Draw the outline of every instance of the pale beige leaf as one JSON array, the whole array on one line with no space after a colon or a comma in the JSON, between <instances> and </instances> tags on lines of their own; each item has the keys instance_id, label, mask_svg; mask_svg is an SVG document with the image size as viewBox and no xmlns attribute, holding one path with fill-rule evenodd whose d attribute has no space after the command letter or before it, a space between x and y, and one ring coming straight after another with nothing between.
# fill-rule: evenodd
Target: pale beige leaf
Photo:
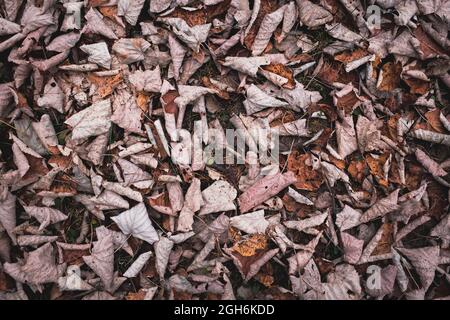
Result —
<instances>
[{"instance_id":1,"label":"pale beige leaf","mask_svg":"<svg viewBox=\"0 0 450 320\"><path fill-rule=\"evenodd\" d=\"M161 280L165 278L164 277L169 259L170 254L172 250L174 244L172 241L165 237L160 237L159 241L155 242L154 246L156 259L156 269Z\"/></svg>"},{"instance_id":2,"label":"pale beige leaf","mask_svg":"<svg viewBox=\"0 0 450 320\"><path fill-rule=\"evenodd\" d=\"M86 138L92 136L97 136L108 132L111 126L111 103L109 99L101 100L96 102L89 107L73 115L65 121L66 124L72 127L72 139L81 139Z\"/></svg>"},{"instance_id":3,"label":"pale beige leaf","mask_svg":"<svg viewBox=\"0 0 450 320\"><path fill-rule=\"evenodd\" d=\"M154 92L159 92L162 84L160 68L157 66L152 70L144 70L146 71L136 70L134 73L130 74L128 78L131 84L135 87L137 91Z\"/></svg>"},{"instance_id":4,"label":"pale beige leaf","mask_svg":"<svg viewBox=\"0 0 450 320\"><path fill-rule=\"evenodd\" d=\"M256 78L258 70L259 71L261 66L270 64L270 60L266 57L262 56L256 57L225 57L225 60L222 65L233 69Z\"/></svg>"},{"instance_id":5,"label":"pale beige leaf","mask_svg":"<svg viewBox=\"0 0 450 320\"><path fill-rule=\"evenodd\" d=\"M399 248L396 249L407 258L411 262L420 278L423 287L426 292L434 280L436 268L438 267L440 250L439 246L430 246L432 247L426 247L413 249Z\"/></svg>"},{"instance_id":6,"label":"pale beige leaf","mask_svg":"<svg viewBox=\"0 0 450 320\"><path fill-rule=\"evenodd\" d=\"M277 99L269 95L255 85L253 84L246 89L247 99L243 103L245 108L248 115L261 111L267 108L276 107L287 107L288 103Z\"/></svg>"},{"instance_id":7,"label":"pale beige leaf","mask_svg":"<svg viewBox=\"0 0 450 320\"><path fill-rule=\"evenodd\" d=\"M415 152L416 157L418 161L422 164L425 169L434 176L441 177L442 177L448 174L447 173L437 162L432 159L424 152L418 148L417 148Z\"/></svg>"},{"instance_id":8,"label":"pale beige leaf","mask_svg":"<svg viewBox=\"0 0 450 320\"><path fill-rule=\"evenodd\" d=\"M109 39L118 39L117 35L114 32L103 20L103 17L96 9L92 8L85 14L86 24L83 29L83 33L92 33L101 35Z\"/></svg>"},{"instance_id":9,"label":"pale beige leaf","mask_svg":"<svg viewBox=\"0 0 450 320\"><path fill-rule=\"evenodd\" d=\"M336 136L338 147L338 152L340 156L344 159L349 155L358 150L358 145L356 137L356 132L354 126L353 119L352 115L344 118L342 122L336 122Z\"/></svg>"},{"instance_id":10,"label":"pale beige leaf","mask_svg":"<svg viewBox=\"0 0 450 320\"><path fill-rule=\"evenodd\" d=\"M151 251L149 251L139 255L139 256L133 263L126 271L123 275L128 278L132 278L137 276L142 269L153 254Z\"/></svg>"},{"instance_id":11,"label":"pale beige leaf","mask_svg":"<svg viewBox=\"0 0 450 320\"><path fill-rule=\"evenodd\" d=\"M16 226L16 196L9 192L7 187L0 185L0 224L6 231L11 239L13 243L16 243L16 237L13 231Z\"/></svg>"},{"instance_id":12,"label":"pale beige leaf","mask_svg":"<svg viewBox=\"0 0 450 320\"><path fill-rule=\"evenodd\" d=\"M302 231L306 229L315 227L320 225L325 222L326 218L327 220L328 214L326 213L320 213L308 218L307 218L297 221L291 220L293 221L286 221L283 223L287 228L294 229L298 231Z\"/></svg>"},{"instance_id":13,"label":"pale beige leaf","mask_svg":"<svg viewBox=\"0 0 450 320\"><path fill-rule=\"evenodd\" d=\"M33 235L19 235L17 238L17 244L20 246L37 246L48 242L52 242L57 240L58 236L53 236Z\"/></svg>"},{"instance_id":14,"label":"pale beige leaf","mask_svg":"<svg viewBox=\"0 0 450 320\"><path fill-rule=\"evenodd\" d=\"M359 260L361 256L363 250L364 242L363 240L360 240L347 233L342 232L341 235L342 244L344 252L344 261L351 264L356 264Z\"/></svg>"},{"instance_id":15,"label":"pale beige leaf","mask_svg":"<svg viewBox=\"0 0 450 320\"><path fill-rule=\"evenodd\" d=\"M64 271L65 267L64 265L55 265L55 259L54 250L51 244L49 242L35 250L30 252L24 263L4 263L4 271L16 280L22 283L26 283L36 285L48 283L57 283L58 279Z\"/></svg>"},{"instance_id":16,"label":"pale beige leaf","mask_svg":"<svg viewBox=\"0 0 450 320\"><path fill-rule=\"evenodd\" d=\"M269 226L269 222L265 219L264 214L265 214L264 210L259 210L254 212L253 212L236 216L230 218L230 225L249 234L260 233L265 233L268 226Z\"/></svg>"},{"instance_id":17,"label":"pale beige leaf","mask_svg":"<svg viewBox=\"0 0 450 320\"><path fill-rule=\"evenodd\" d=\"M94 243L92 250L91 256L83 256L84 261L101 279L107 291L112 291L114 272L114 249L112 237L110 234L107 234Z\"/></svg>"},{"instance_id":18,"label":"pale beige leaf","mask_svg":"<svg viewBox=\"0 0 450 320\"><path fill-rule=\"evenodd\" d=\"M27 206L23 206L26 213L33 217L40 222L39 230L45 229L48 225L60 222L66 220L68 217L59 210L47 207Z\"/></svg>"},{"instance_id":19,"label":"pale beige leaf","mask_svg":"<svg viewBox=\"0 0 450 320\"><path fill-rule=\"evenodd\" d=\"M361 216L360 221L361 223L365 223L377 218L382 217L389 213L398 209L398 195L400 190L398 189L391 193L386 197L379 200Z\"/></svg>"},{"instance_id":20,"label":"pale beige leaf","mask_svg":"<svg viewBox=\"0 0 450 320\"><path fill-rule=\"evenodd\" d=\"M299 12L299 17L301 22L308 27L313 28L327 23L333 20L333 17L331 13L320 6L315 4L308 0L296 0Z\"/></svg>"},{"instance_id":21,"label":"pale beige leaf","mask_svg":"<svg viewBox=\"0 0 450 320\"><path fill-rule=\"evenodd\" d=\"M127 131L137 133L141 133L142 131L141 127L142 127L141 121L142 115L142 111L137 104L134 96L126 89L121 89L123 90L119 90L113 102L113 113L111 116L111 121L115 123L119 126Z\"/></svg>"},{"instance_id":22,"label":"pale beige leaf","mask_svg":"<svg viewBox=\"0 0 450 320\"><path fill-rule=\"evenodd\" d=\"M172 58L172 64L174 76L175 80L179 80L180 71L183 64L183 61L187 51L175 37L170 34L169 33L168 42L170 50L170 54Z\"/></svg>"},{"instance_id":23,"label":"pale beige leaf","mask_svg":"<svg viewBox=\"0 0 450 320\"><path fill-rule=\"evenodd\" d=\"M81 33L71 32L69 33L63 34L54 38L46 47L47 50L58 52L62 52L64 51L72 48L77 44L81 37Z\"/></svg>"},{"instance_id":24,"label":"pale beige leaf","mask_svg":"<svg viewBox=\"0 0 450 320\"><path fill-rule=\"evenodd\" d=\"M286 6L283 6L271 13L265 15L262 21L255 39L253 43L251 48L253 56L257 56L261 54L264 50L269 42L274 32L283 19Z\"/></svg>"},{"instance_id":25,"label":"pale beige leaf","mask_svg":"<svg viewBox=\"0 0 450 320\"><path fill-rule=\"evenodd\" d=\"M15 23L2 18L0 18L0 36L15 34L20 32L21 30L21 26Z\"/></svg>"},{"instance_id":26,"label":"pale beige leaf","mask_svg":"<svg viewBox=\"0 0 450 320\"><path fill-rule=\"evenodd\" d=\"M136 62L141 61L145 59L144 53L149 49L151 45L147 41L142 38L121 38L114 43L112 47L113 53L114 51L123 64L130 64Z\"/></svg>"},{"instance_id":27,"label":"pale beige leaf","mask_svg":"<svg viewBox=\"0 0 450 320\"><path fill-rule=\"evenodd\" d=\"M89 62L95 63L100 66L107 69L110 69L111 65L111 56L110 56L107 44L104 42L97 42L99 43L87 44L78 47L89 56L87 58Z\"/></svg>"},{"instance_id":28,"label":"pale beige leaf","mask_svg":"<svg viewBox=\"0 0 450 320\"><path fill-rule=\"evenodd\" d=\"M152 244L156 241L158 241L159 237L150 220L145 206L142 202L128 210L123 212L117 216L111 218L119 227L124 234L131 235Z\"/></svg>"},{"instance_id":29,"label":"pale beige leaf","mask_svg":"<svg viewBox=\"0 0 450 320\"><path fill-rule=\"evenodd\" d=\"M270 174L259 180L249 188L239 197L238 201L241 213L247 212L258 205L269 199L277 194L282 190L297 181L297 179L294 173L290 171L283 174L279 173L275 174Z\"/></svg>"},{"instance_id":30,"label":"pale beige leaf","mask_svg":"<svg viewBox=\"0 0 450 320\"><path fill-rule=\"evenodd\" d=\"M202 215L222 211L228 211L237 209L233 201L237 196L237 192L235 188L230 184L227 181L219 180L210 185L209 187L202 191L202 195L204 203L200 210L199 214Z\"/></svg>"},{"instance_id":31,"label":"pale beige leaf","mask_svg":"<svg viewBox=\"0 0 450 320\"><path fill-rule=\"evenodd\" d=\"M345 205L342 211L337 214L336 217L336 224L341 231L344 231L352 228L361 224L360 219L362 215L361 212L358 211L347 205Z\"/></svg>"},{"instance_id":32,"label":"pale beige leaf","mask_svg":"<svg viewBox=\"0 0 450 320\"><path fill-rule=\"evenodd\" d=\"M61 113L64 113L65 109L65 95L54 78L51 78L49 82L45 85L44 90L44 94L37 99L37 106L47 108L52 108L56 110Z\"/></svg>"},{"instance_id":33,"label":"pale beige leaf","mask_svg":"<svg viewBox=\"0 0 450 320\"><path fill-rule=\"evenodd\" d=\"M117 15L120 16L124 16L126 21L131 25L134 26L137 24L137 21L145 2L145 0L119 0L118 3L118 10Z\"/></svg>"}]
</instances>

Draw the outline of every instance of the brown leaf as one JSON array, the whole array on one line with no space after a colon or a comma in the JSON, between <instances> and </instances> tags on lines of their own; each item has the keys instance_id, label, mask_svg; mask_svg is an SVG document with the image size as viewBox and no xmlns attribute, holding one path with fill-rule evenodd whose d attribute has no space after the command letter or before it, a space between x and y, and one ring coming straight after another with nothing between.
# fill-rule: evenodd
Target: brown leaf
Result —
<instances>
[{"instance_id":1,"label":"brown leaf","mask_svg":"<svg viewBox=\"0 0 450 320\"><path fill-rule=\"evenodd\" d=\"M230 98L230 96L228 92L224 90L222 90L213 84L208 76L203 76L201 80L202 80L203 85L208 88L211 89L215 90L217 92L217 96L225 100L229 100Z\"/></svg>"},{"instance_id":2,"label":"brown leaf","mask_svg":"<svg viewBox=\"0 0 450 320\"><path fill-rule=\"evenodd\" d=\"M89 81L97 86L97 90L96 93L102 98L109 96L114 90L123 80L123 76L121 72L116 75L112 76L105 76L107 77L98 76L92 73L89 73L88 76Z\"/></svg>"},{"instance_id":3,"label":"brown leaf","mask_svg":"<svg viewBox=\"0 0 450 320\"><path fill-rule=\"evenodd\" d=\"M440 133L446 133L446 131L442 124L440 120L440 116L441 110L437 108L436 109L429 111L425 113L425 116L428 121L427 122L431 128L433 130Z\"/></svg>"},{"instance_id":4,"label":"brown leaf","mask_svg":"<svg viewBox=\"0 0 450 320\"><path fill-rule=\"evenodd\" d=\"M379 90L386 92L390 92L398 87L401 81L400 76L402 69L401 63L400 62L396 63L390 62L388 62L382 66L381 72L382 80L378 87Z\"/></svg>"},{"instance_id":5,"label":"brown leaf","mask_svg":"<svg viewBox=\"0 0 450 320\"><path fill-rule=\"evenodd\" d=\"M414 36L418 39L420 44L420 48L423 53L423 58L426 59L432 58L438 56L446 56L447 54L433 39L429 37L422 27L419 26L419 27L415 29L414 34Z\"/></svg>"},{"instance_id":6,"label":"brown leaf","mask_svg":"<svg viewBox=\"0 0 450 320\"><path fill-rule=\"evenodd\" d=\"M250 49L252 46L257 34L262 21L267 14L271 13L277 9L277 4L275 0L261 0L260 8L256 19L245 38L244 41L245 46Z\"/></svg>"},{"instance_id":7,"label":"brown leaf","mask_svg":"<svg viewBox=\"0 0 450 320\"><path fill-rule=\"evenodd\" d=\"M257 250L265 250L267 247L267 238L268 237L263 234L258 233L256 234L252 234L251 236L244 240L240 240L236 242L235 243L232 248L235 252L239 253L241 256L248 257L255 255L257 252Z\"/></svg>"},{"instance_id":8,"label":"brown leaf","mask_svg":"<svg viewBox=\"0 0 450 320\"><path fill-rule=\"evenodd\" d=\"M366 156L366 162L370 170L370 173L376 177L379 184L385 187L389 186L388 185L388 181L385 178L383 167L385 163L389 157L390 153L385 153L380 156L376 158L371 155L370 154Z\"/></svg>"},{"instance_id":9,"label":"brown leaf","mask_svg":"<svg viewBox=\"0 0 450 320\"><path fill-rule=\"evenodd\" d=\"M271 64L266 66L262 66L262 69L276 74L288 80L288 82L283 85L284 88L291 89L295 88L296 85L292 69L291 69L287 67L282 64Z\"/></svg>"},{"instance_id":10,"label":"brown leaf","mask_svg":"<svg viewBox=\"0 0 450 320\"><path fill-rule=\"evenodd\" d=\"M371 255L374 256L389 253L391 252L391 245L393 244L394 240L394 224L392 223L385 223L381 226L383 230L381 238L373 251Z\"/></svg>"},{"instance_id":11,"label":"brown leaf","mask_svg":"<svg viewBox=\"0 0 450 320\"><path fill-rule=\"evenodd\" d=\"M357 60L368 55L369 54L365 49L359 48L354 51L346 51L335 56L334 58L335 60L346 64L353 61Z\"/></svg>"},{"instance_id":12,"label":"brown leaf","mask_svg":"<svg viewBox=\"0 0 450 320\"><path fill-rule=\"evenodd\" d=\"M289 171L291 171L295 173L297 177L297 181L294 185L297 189L311 191L316 191L320 187L323 182L323 178L321 173L313 169L312 166L307 165L306 162L311 160L310 154L299 154L296 150L289 155L288 159L288 163L287 167Z\"/></svg>"},{"instance_id":13,"label":"brown leaf","mask_svg":"<svg viewBox=\"0 0 450 320\"><path fill-rule=\"evenodd\" d=\"M360 183L362 183L362 182L366 176L367 172L366 173L367 168L367 164L365 160L358 160L360 161L353 160L355 161L351 161L349 166L348 167L348 172L352 178L356 181Z\"/></svg>"}]
</instances>

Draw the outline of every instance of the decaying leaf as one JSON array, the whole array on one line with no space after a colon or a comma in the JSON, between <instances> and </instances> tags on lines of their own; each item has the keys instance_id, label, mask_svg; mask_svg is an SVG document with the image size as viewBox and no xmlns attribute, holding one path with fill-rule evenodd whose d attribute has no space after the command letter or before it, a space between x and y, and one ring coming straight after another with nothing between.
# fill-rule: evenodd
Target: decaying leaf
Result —
<instances>
[{"instance_id":1,"label":"decaying leaf","mask_svg":"<svg viewBox=\"0 0 450 320\"><path fill-rule=\"evenodd\" d=\"M148 216L147 210L144 203L141 203L137 205L115 217L112 217L112 220L117 224L124 234L131 235L135 237L143 240L151 244L158 240L159 238Z\"/></svg>"}]
</instances>

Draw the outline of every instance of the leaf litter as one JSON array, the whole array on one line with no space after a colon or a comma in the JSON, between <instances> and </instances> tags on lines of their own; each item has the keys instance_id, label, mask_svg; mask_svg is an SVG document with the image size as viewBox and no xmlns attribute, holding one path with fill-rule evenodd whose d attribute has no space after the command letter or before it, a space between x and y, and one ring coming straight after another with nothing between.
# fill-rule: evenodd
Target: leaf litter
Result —
<instances>
[{"instance_id":1,"label":"leaf litter","mask_svg":"<svg viewBox=\"0 0 450 320\"><path fill-rule=\"evenodd\" d=\"M124 299L128 300L175 299L342 299L449 299L450 291L449 170L450 166L449 69L449 1L370 1L379 7L380 16L369 16L366 1L265 0L251 1L208 0L200 1L75 1L0 0L0 295L0 299ZM211 154L196 151L195 146L211 145L222 152L231 149L224 132L237 128L245 141L239 163L218 162ZM255 127L279 133L278 160L259 153Z\"/></svg>"}]
</instances>

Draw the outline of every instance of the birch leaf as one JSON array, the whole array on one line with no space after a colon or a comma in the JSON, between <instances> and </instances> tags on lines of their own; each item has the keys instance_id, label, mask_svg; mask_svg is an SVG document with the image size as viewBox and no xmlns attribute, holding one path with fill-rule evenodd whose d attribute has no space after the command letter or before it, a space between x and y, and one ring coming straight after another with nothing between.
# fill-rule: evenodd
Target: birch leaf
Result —
<instances>
[{"instance_id":1,"label":"birch leaf","mask_svg":"<svg viewBox=\"0 0 450 320\"><path fill-rule=\"evenodd\" d=\"M148 215L147 210L144 204L141 203L128 210L123 212L117 216L111 218L119 227L124 234L131 235L152 244L159 239L158 235L151 222Z\"/></svg>"}]
</instances>

